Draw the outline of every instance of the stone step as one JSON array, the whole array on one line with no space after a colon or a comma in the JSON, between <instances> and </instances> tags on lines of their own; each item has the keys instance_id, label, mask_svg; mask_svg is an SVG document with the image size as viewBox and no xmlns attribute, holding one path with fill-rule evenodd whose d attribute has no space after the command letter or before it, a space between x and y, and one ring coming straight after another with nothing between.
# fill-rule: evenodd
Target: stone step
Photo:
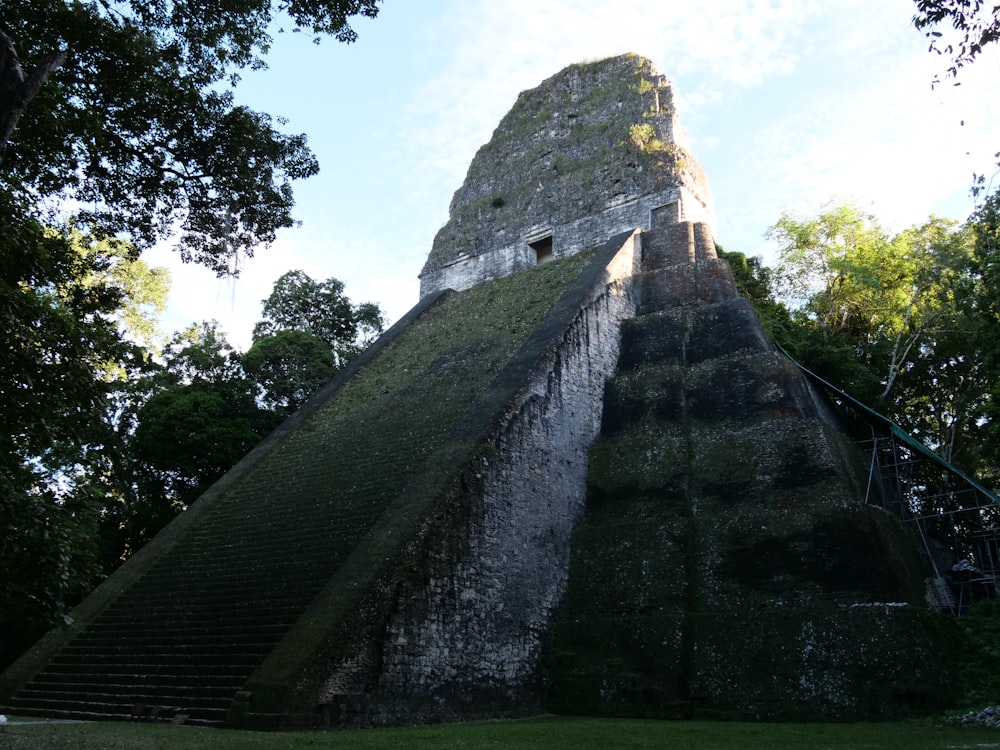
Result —
<instances>
[{"instance_id":1,"label":"stone step","mask_svg":"<svg viewBox=\"0 0 1000 750\"><path fill-rule=\"evenodd\" d=\"M220 641L207 643L201 640L178 639L169 643L161 641L134 642L122 641L116 644L93 644L78 640L73 642L60 652L60 656L77 657L118 657L129 654L146 654L153 653L191 656L202 655L265 655L275 646L273 641L264 642L234 643Z\"/></svg>"},{"instance_id":2,"label":"stone step","mask_svg":"<svg viewBox=\"0 0 1000 750\"><path fill-rule=\"evenodd\" d=\"M72 642L66 649L84 648L92 649L96 652L110 651L118 647L136 648L177 647L200 645L206 648L215 647L225 647L253 649L266 646L272 646L288 631L284 625L264 629L232 631L206 633L193 631L186 633L182 632L151 634L146 633L124 632L118 634L96 633L88 631Z\"/></svg>"},{"instance_id":3,"label":"stone step","mask_svg":"<svg viewBox=\"0 0 1000 750\"><path fill-rule=\"evenodd\" d=\"M314 586L321 577L316 572L314 560L303 560L295 564L258 566L243 564L235 571L227 566L219 566L219 570L206 567L197 568L190 566L183 568L175 568L169 571L151 571L143 584L155 585L167 588L243 588L269 581L278 581L287 582L290 586L307 588Z\"/></svg>"},{"instance_id":4,"label":"stone step","mask_svg":"<svg viewBox=\"0 0 1000 750\"><path fill-rule=\"evenodd\" d=\"M725 260L713 259L704 262L676 265L639 274L635 278L639 299L636 317L676 307L717 303L736 298L738 294L728 265Z\"/></svg>"},{"instance_id":5,"label":"stone step","mask_svg":"<svg viewBox=\"0 0 1000 750\"><path fill-rule=\"evenodd\" d=\"M290 577L287 583L253 581L240 587L235 584L199 585L194 581L185 587L181 584L166 584L151 580L143 584L143 590L127 594L109 610L129 609L194 600L217 606L252 604L263 609L309 601L323 584L317 580L301 583Z\"/></svg>"},{"instance_id":6,"label":"stone step","mask_svg":"<svg viewBox=\"0 0 1000 750\"><path fill-rule=\"evenodd\" d=\"M43 682L31 683L18 693L18 699L30 702L33 698L60 699L73 700L85 695L91 697L105 695L134 697L140 689L145 697L157 696L166 701L190 702L194 699L213 701L231 701L238 689L231 684L214 686L202 684L200 680L198 685L182 684L155 684L138 686L134 683L56 682Z\"/></svg>"},{"instance_id":7,"label":"stone step","mask_svg":"<svg viewBox=\"0 0 1000 750\"><path fill-rule=\"evenodd\" d=\"M204 608L193 610L182 604L165 604L140 610L107 610L91 627L91 631L109 630L120 626L129 627L139 624L145 625L144 630L161 631L187 627L191 631L210 630L227 622L234 622L244 629L294 622L305 608L303 604L272 608L253 607L248 604L243 608L225 607L208 610Z\"/></svg>"},{"instance_id":8,"label":"stone step","mask_svg":"<svg viewBox=\"0 0 1000 750\"><path fill-rule=\"evenodd\" d=\"M268 651L256 653L232 653L178 651L162 652L136 651L93 653L74 653L64 651L54 656L49 664L58 669L74 669L91 666L96 663L107 664L119 669L134 669L139 672L142 666L153 665L160 667L180 667L192 665L199 669L217 666L230 666L235 667L259 664Z\"/></svg>"},{"instance_id":9,"label":"stone step","mask_svg":"<svg viewBox=\"0 0 1000 750\"><path fill-rule=\"evenodd\" d=\"M760 327L750 303L741 297L723 303L677 308L665 312L649 314L626 321L622 327L621 352L618 365L618 374L649 364L669 364L677 361L690 365L745 351L772 352L773 348Z\"/></svg>"},{"instance_id":10,"label":"stone step","mask_svg":"<svg viewBox=\"0 0 1000 750\"><path fill-rule=\"evenodd\" d=\"M243 672L236 674L223 672L198 675L194 683L190 675L159 674L154 676L146 675L141 676L146 680L145 684L165 689L176 689L197 688L212 692L227 690L235 691L244 684L247 675ZM89 674L85 672L62 672L54 670L47 670L35 676L29 685L37 687L42 684L58 686L59 690L68 685L102 685L106 686L127 684L134 685L137 681L137 675L131 674L126 675L104 672Z\"/></svg>"},{"instance_id":11,"label":"stone step","mask_svg":"<svg viewBox=\"0 0 1000 750\"><path fill-rule=\"evenodd\" d=\"M242 664L227 662L221 660L213 662L193 660L186 663L180 663L176 660L160 662L147 659L143 661L136 660L123 663L104 663L96 664L92 660L86 663L50 663L46 670L50 674L70 675L74 674L94 677L94 681L113 681L117 679L131 679L137 676L154 677L169 675L177 677L196 676L204 674L223 675L242 680L261 660L257 660Z\"/></svg>"},{"instance_id":12,"label":"stone step","mask_svg":"<svg viewBox=\"0 0 1000 750\"><path fill-rule=\"evenodd\" d=\"M311 602L312 597L281 602L255 601L249 597L244 599L214 600L208 597L191 597L185 600L179 596L175 598L161 598L155 601L139 602L124 602L102 613L95 623L130 621L168 621L197 617L196 623L200 624L235 617L242 622L251 622L257 619L264 620L278 618L286 619L290 616L295 616Z\"/></svg>"},{"instance_id":13,"label":"stone step","mask_svg":"<svg viewBox=\"0 0 1000 750\"><path fill-rule=\"evenodd\" d=\"M67 705L55 701L50 703L10 706L4 710L24 716L82 721L107 721L152 720L171 721L180 713L186 714L185 724L209 726L219 726L224 722L228 709L214 708L194 708L182 710L172 706L141 706L131 703L105 703L80 701Z\"/></svg>"},{"instance_id":14,"label":"stone step","mask_svg":"<svg viewBox=\"0 0 1000 750\"><path fill-rule=\"evenodd\" d=\"M174 695L159 692L140 685L116 692L106 691L50 692L35 690L23 690L11 701L15 714L20 707L51 708L66 710L81 710L83 706L103 705L108 706L133 706L137 704L165 706L173 706L180 710L200 711L217 709L228 710L235 695L235 691L227 696L213 696L192 694Z\"/></svg>"},{"instance_id":15,"label":"stone step","mask_svg":"<svg viewBox=\"0 0 1000 750\"><path fill-rule=\"evenodd\" d=\"M235 646L273 643L277 642L290 627L291 621L275 621L265 626L251 627L247 626L237 633L227 628L216 628L204 625L185 625L181 622L174 622L172 628L166 622L158 625L111 627L94 628L72 643L88 647L113 649L118 645L130 645L154 648L161 644L172 646L187 644L202 643L206 645L231 643Z\"/></svg>"}]
</instances>

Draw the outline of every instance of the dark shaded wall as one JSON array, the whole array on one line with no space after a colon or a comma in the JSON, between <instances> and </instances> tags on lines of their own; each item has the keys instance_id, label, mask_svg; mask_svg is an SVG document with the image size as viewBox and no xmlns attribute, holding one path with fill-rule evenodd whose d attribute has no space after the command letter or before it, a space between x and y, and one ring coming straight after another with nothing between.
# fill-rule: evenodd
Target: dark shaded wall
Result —
<instances>
[{"instance_id":1,"label":"dark shaded wall","mask_svg":"<svg viewBox=\"0 0 1000 750\"><path fill-rule=\"evenodd\" d=\"M950 623L929 609L924 600L924 571L913 541L892 517L864 503L857 455L797 369L770 347L747 301L737 296L728 270L694 226L675 225L644 235L644 254L651 270L639 277L639 317L625 323L618 369L607 390L601 435L592 452L585 520L574 534L568 593L553 639L547 707L565 713L671 717L704 716L781 719L884 718L948 705L955 690L948 668Z\"/></svg>"}]
</instances>

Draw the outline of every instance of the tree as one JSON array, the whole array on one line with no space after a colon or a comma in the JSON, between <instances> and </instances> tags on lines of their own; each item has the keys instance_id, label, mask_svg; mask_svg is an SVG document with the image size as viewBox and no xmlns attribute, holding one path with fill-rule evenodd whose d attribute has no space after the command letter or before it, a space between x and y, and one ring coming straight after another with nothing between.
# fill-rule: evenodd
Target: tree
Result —
<instances>
[{"instance_id":1,"label":"tree","mask_svg":"<svg viewBox=\"0 0 1000 750\"><path fill-rule=\"evenodd\" d=\"M243 365L247 373L263 390L263 403L269 408L279 413L290 414L297 409L336 374L332 351L327 343L312 333L298 330L280 330L256 341L243 357Z\"/></svg>"},{"instance_id":2,"label":"tree","mask_svg":"<svg viewBox=\"0 0 1000 750\"><path fill-rule=\"evenodd\" d=\"M952 63L948 70L950 76L954 78L961 67L974 61L984 48L1000 39L1000 4L985 3L981 0L914 0L917 10L912 22L918 30L922 30L931 41L930 50L938 54L947 54L951 59ZM944 41L944 34L937 29L947 21L955 31L960 32L961 39L954 42Z\"/></svg>"},{"instance_id":3,"label":"tree","mask_svg":"<svg viewBox=\"0 0 1000 750\"><path fill-rule=\"evenodd\" d=\"M353 304L345 294L343 283L333 277L319 283L300 270L286 272L276 281L271 294L262 304L263 319L256 324L253 334L254 343L243 359L244 367L260 386L265 404L283 415L294 411L368 345L384 328L384 317L375 303Z\"/></svg>"},{"instance_id":4,"label":"tree","mask_svg":"<svg viewBox=\"0 0 1000 750\"><path fill-rule=\"evenodd\" d=\"M58 458L58 450L83 444L100 418L105 400L118 373L135 359L138 347L128 337L140 339L153 335L153 318L165 302L168 276L162 269L149 269L129 244L110 239L98 239L73 230L43 229L27 219L24 233L16 223L7 223L5 251L0 257L0 316L4 321L0 362L0 405L6 428L0 436L0 462L8 472L31 463L34 473L49 476L77 460Z\"/></svg>"},{"instance_id":5,"label":"tree","mask_svg":"<svg viewBox=\"0 0 1000 750\"><path fill-rule=\"evenodd\" d=\"M787 306L775 297L774 285L775 281L773 270L767 267L760 256L749 257L737 251L728 252L718 245L716 251L719 258L727 261L733 274L737 291L751 302L764 329L772 338L787 339L787 333L791 320Z\"/></svg>"},{"instance_id":6,"label":"tree","mask_svg":"<svg viewBox=\"0 0 1000 750\"><path fill-rule=\"evenodd\" d=\"M8 665L71 607L86 595L99 579L100 569L97 545L97 503L84 493L62 493L57 486L41 485L25 491L26 477L16 471L13 476L0 473L0 575L0 670Z\"/></svg>"},{"instance_id":7,"label":"tree","mask_svg":"<svg viewBox=\"0 0 1000 750\"><path fill-rule=\"evenodd\" d=\"M253 338L257 342L280 331L303 331L312 334L327 344L332 354L334 370L338 370L359 353L381 332L384 326L384 317L375 303L353 304L344 293L344 284L333 277L319 283L300 270L286 272L276 281L271 294L263 303L262 318L254 327Z\"/></svg>"},{"instance_id":8,"label":"tree","mask_svg":"<svg viewBox=\"0 0 1000 750\"><path fill-rule=\"evenodd\" d=\"M0 215L4 248L0 260L0 406L5 428L0 434L0 577L0 663L9 660L90 589L100 573L97 525L102 501L92 482L108 407L122 375L144 359L138 341L152 334L154 317L165 299L167 278L162 270L148 268L129 244L68 229L45 228L33 220Z\"/></svg>"},{"instance_id":9,"label":"tree","mask_svg":"<svg viewBox=\"0 0 1000 750\"><path fill-rule=\"evenodd\" d=\"M786 329L787 341L781 342L801 361L806 362L820 374L870 403L876 401L880 389L877 371L865 358L869 344L887 312L884 308L889 301L880 291L883 278L891 275L890 266L896 265L898 253L874 218L849 204L829 207L813 219L802 219L786 213L769 229L768 236L779 243L779 263L774 273L775 293L791 307L793 324Z\"/></svg>"},{"instance_id":10,"label":"tree","mask_svg":"<svg viewBox=\"0 0 1000 750\"><path fill-rule=\"evenodd\" d=\"M984 440L990 450L1000 453L1000 372L1000 294L1000 191L994 191L973 214L969 221L974 233L974 246L975 266L980 278L980 284L972 307L978 324L974 339L982 349L985 365L993 375L990 385L983 423Z\"/></svg>"},{"instance_id":11,"label":"tree","mask_svg":"<svg viewBox=\"0 0 1000 750\"><path fill-rule=\"evenodd\" d=\"M973 233L970 226L932 217L925 223L891 237L873 217L849 205L832 206L809 220L783 215L769 233L781 244L774 285L795 302L791 326L784 330L798 359L864 402L880 410L949 461L971 470L1000 468L1000 454L985 447L982 435L993 375L979 334L978 308L982 283L973 258Z\"/></svg>"},{"instance_id":12,"label":"tree","mask_svg":"<svg viewBox=\"0 0 1000 750\"><path fill-rule=\"evenodd\" d=\"M283 11L296 28L350 42L356 37L347 20L354 15L376 16L378 0L239 0L227 3L178 0L105 2L92 0L38 0L28 3L3 3L0 15L0 208L47 221L53 198L80 206L79 217L109 235L125 234L140 249L180 228L181 254L224 273L235 270L239 257L272 240L277 229L292 225L290 181L314 174L319 169L302 135L288 136L276 131L271 117L236 104L232 89L242 68L263 68L271 25Z\"/></svg>"}]
</instances>

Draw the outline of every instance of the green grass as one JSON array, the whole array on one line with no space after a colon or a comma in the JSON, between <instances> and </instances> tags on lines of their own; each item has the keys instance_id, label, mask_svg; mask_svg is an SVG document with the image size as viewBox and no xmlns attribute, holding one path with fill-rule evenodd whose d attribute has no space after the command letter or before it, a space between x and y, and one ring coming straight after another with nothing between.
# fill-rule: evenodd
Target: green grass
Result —
<instances>
[{"instance_id":1,"label":"green grass","mask_svg":"<svg viewBox=\"0 0 1000 750\"><path fill-rule=\"evenodd\" d=\"M339 750L381 750L389 748L543 748L547 750L591 748L771 748L905 748L909 750L928 748L1000 748L1000 730L977 727L946 726L941 721L923 720L890 723L798 724L690 721L669 721L550 717L533 719L387 729L284 733L259 733L165 725L112 723L0 725L0 749L38 750L51 748L153 750L173 749L204 750L331 748Z\"/></svg>"}]
</instances>

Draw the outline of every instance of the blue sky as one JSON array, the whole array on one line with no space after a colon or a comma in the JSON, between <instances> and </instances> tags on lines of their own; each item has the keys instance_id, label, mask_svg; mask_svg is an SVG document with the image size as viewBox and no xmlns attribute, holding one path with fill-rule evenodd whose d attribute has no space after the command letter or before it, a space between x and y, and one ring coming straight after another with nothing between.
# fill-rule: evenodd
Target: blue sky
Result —
<instances>
[{"instance_id":1,"label":"blue sky","mask_svg":"<svg viewBox=\"0 0 1000 750\"><path fill-rule=\"evenodd\" d=\"M631 51L649 58L674 84L676 105L696 159L707 171L715 199L717 240L726 248L773 260L774 250L763 236L784 210L811 215L831 200L853 200L895 231L923 221L932 213L964 220L974 205L969 193L973 172L993 175L1000 137L1000 51L990 50L960 74L961 85L930 85L935 73L945 73L946 60L927 52L927 40L909 24L915 8L911 0L704 0L700 3L661 0L384 0L378 19L354 22L360 40L349 46L326 40L316 46L303 34L277 34L265 71L246 75L236 94L242 103L287 119L286 131L306 133L322 167L319 176L296 184L298 228L283 231L276 242L244 263L239 280L219 280L202 268L181 265L166 245L145 256L150 263L170 267L174 282L163 327L167 334L195 321L217 319L239 349L250 346L250 331L275 280L286 271L300 268L316 279L340 278L354 302L375 301L393 322L417 302L420 269L474 153L522 92L570 64Z\"/></svg>"}]
</instances>

